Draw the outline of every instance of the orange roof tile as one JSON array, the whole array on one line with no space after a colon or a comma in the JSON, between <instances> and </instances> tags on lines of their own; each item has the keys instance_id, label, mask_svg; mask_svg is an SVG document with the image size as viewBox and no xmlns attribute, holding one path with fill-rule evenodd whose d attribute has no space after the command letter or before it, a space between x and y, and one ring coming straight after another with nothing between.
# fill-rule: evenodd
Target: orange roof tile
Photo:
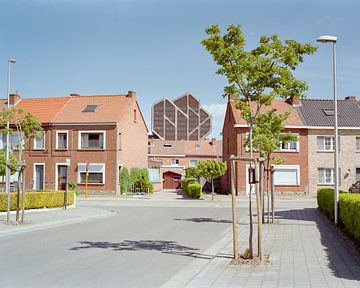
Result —
<instances>
[{"instance_id":1,"label":"orange roof tile","mask_svg":"<svg viewBox=\"0 0 360 288\"><path fill-rule=\"evenodd\" d=\"M85 96L77 96L71 96L66 104L56 116L53 120L54 123L91 123L98 122L102 123L107 122L118 122L121 118L126 110L130 105L133 98L126 95L107 95ZM95 112L90 112L86 113L82 112L86 107L88 105L97 105Z\"/></svg>"},{"instance_id":2,"label":"orange roof tile","mask_svg":"<svg viewBox=\"0 0 360 288\"><path fill-rule=\"evenodd\" d=\"M33 114L40 122L45 123L50 123L64 106L66 104L70 97L64 97L42 98L24 98L20 100L16 107L22 109L26 112Z\"/></svg>"},{"instance_id":3,"label":"orange roof tile","mask_svg":"<svg viewBox=\"0 0 360 288\"><path fill-rule=\"evenodd\" d=\"M290 111L291 112L288 118L285 122L285 125L294 125L299 126L303 125L301 118L296 109L293 108L293 106L282 99L275 99L272 104L271 106L263 106L260 111L263 112L269 111L274 108L278 111L276 112L280 114ZM240 110L236 109L235 104L234 102L231 102L231 106L235 121L236 124L246 124L246 121L241 117L241 113ZM255 104L253 108L254 110L255 108Z\"/></svg>"}]
</instances>

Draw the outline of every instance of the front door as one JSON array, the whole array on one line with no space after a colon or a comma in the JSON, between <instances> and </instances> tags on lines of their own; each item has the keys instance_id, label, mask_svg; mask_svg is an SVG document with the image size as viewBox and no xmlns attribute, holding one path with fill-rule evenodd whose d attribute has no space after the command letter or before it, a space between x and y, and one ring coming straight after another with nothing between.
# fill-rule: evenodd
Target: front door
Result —
<instances>
[{"instance_id":1,"label":"front door","mask_svg":"<svg viewBox=\"0 0 360 288\"><path fill-rule=\"evenodd\" d=\"M63 165L59 165L58 168L58 190L66 190L66 181L67 175L66 175L67 170L67 166Z\"/></svg>"},{"instance_id":2,"label":"front door","mask_svg":"<svg viewBox=\"0 0 360 288\"><path fill-rule=\"evenodd\" d=\"M41 165L35 164L35 190L43 190L44 188L44 165Z\"/></svg>"}]
</instances>

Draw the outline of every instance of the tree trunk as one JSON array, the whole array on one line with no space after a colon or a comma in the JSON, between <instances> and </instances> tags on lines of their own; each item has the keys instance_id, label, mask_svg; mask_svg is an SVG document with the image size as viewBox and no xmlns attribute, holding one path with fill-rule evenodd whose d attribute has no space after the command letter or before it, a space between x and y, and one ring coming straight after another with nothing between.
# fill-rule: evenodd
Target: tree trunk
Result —
<instances>
[{"instance_id":1,"label":"tree trunk","mask_svg":"<svg viewBox=\"0 0 360 288\"><path fill-rule=\"evenodd\" d=\"M263 254L262 235L262 211L260 197L259 187L259 183L257 183L256 185L255 183L256 201L257 207L258 233L258 256L260 260L261 264L263 260ZM255 169L257 169L258 168L256 164Z\"/></svg>"},{"instance_id":2,"label":"tree trunk","mask_svg":"<svg viewBox=\"0 0 360 288\"><path fill-rule=\"evenodd\" d=\"M249 200L249 223L250 227L249 238L249 258L253 258L253 245L252 241L253 237L253 227L252 208L252 198L251 200L252 194L252 186L250 183ZM250 141L250 157L253 157L252 137L253 127L253 123L254 122L250 121L250 131L249 135ZM252 165L250 161L250 168L252 168ZM247 178L246 181L249 181Z\"/></svg>"},{"instance_id":3,"label":"tree trunk","mask_svg":"<svg viewBox=\"0 0 360 288\"><path fill-rule=\"evenodd\" d=\"M270 173L270 158L268 155L267 159L268 157L267 164L267 174L266 172L267 176L267 181L266 179L267 183L267 223L270 223L270 200L269 189Z\"/></svg>"},{"instance_id":4,"label":"tree trunk","mask_svg":"<svg viewBox=\"0 0 360 288\"><path fill-rule=\"evenodd\" d=\"M20 205L20 192L19 177L18 178L18 183L16 185L17 194L16 205L16 224L20 223L19 222Z\"/></svg>"},{"instance_id":5,"label":"tree trunk","mask_svg":"<svg viewBox=\"0 0 360 288\"><path fill-rule=\"evenodd\" d=\"M234 161L230 161L231 168L230 166L231 172L230 170L231 180L231 184L232 204L232 210L233 238L233 247L234 259L238 261L239 256L238 249L238 237L237 222L236 205L235 186L235 165Z\"/></svg>"},{"instance_id":6,"label":"tree trunk","mask_svg":"<svg viewBox=\"0 0 360 288\"><path fill-rule=\"evenodd\" d=\"M212 200L214 200L214 188L213 179L211 179L212 191Z\"/></svg>"},{"instance_id":7,"label":"tree trunk","mask_svg":"<svg viewBox=\"0 0 360 288\"><path fill-rule=\"evenodd\" d=\"M272 219L272 224L274 224L275 211L274 210L274 170L272 167L271 172L271 203Z\"/></svg>"},{"instance_id":8,"label":"tree trunk","mask_svg":"<svg viewBox=\"0 0 360 288\"><path fill-rule=\"evenodd\" d=\"M24 223L24 220L25 216L24 218L25 208L25 192L26 194L25 187L25 167L22 167L22 173L21 171L22 175L22 208L21 219L21 223Z\"/></svg>"}]
</instances>

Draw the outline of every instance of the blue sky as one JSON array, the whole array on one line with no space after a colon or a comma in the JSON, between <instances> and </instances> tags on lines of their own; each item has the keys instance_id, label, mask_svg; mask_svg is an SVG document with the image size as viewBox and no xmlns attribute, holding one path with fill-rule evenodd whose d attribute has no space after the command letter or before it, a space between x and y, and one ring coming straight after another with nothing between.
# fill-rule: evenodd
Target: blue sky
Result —
<instances>
[{"instance_id":1,"label":"blue sky","mask_svg":"<svg viewBox=\"0 0 360 288\"><path fill-rule=\"evenodd\" d=\"M360 1L306 1L286 0L266 1L218 1L188 0L184 1L110 0L106 1L94 0L0 0L0 93L2 98L6 97L7 70L7 60L12 57L17 59L13 72L13 91L19 91L22 97L43 97L60 96L76 93L85 95L125 93L129 90L135 90L144 115L150 128L151 104L164 97L175 98L188 91L192 92L213 115L213 136L219 139L226 100L221 97L225 81L222 77L215 74L216 67L210 56L199 43L205 36L204 29L212 24L219 24L224 30L230 23L241 24L249 49L255 47L261 35L278 34L281 39L291 39L316 44L317 36L329 34L338 36L338 95L340 99L348 95L360 96L360 57L359 53ZM332 98L331 45L321 44L317 53L306 58L296 73L299 78L309 82L308 98Z\"/></svg>"}]
</instances>

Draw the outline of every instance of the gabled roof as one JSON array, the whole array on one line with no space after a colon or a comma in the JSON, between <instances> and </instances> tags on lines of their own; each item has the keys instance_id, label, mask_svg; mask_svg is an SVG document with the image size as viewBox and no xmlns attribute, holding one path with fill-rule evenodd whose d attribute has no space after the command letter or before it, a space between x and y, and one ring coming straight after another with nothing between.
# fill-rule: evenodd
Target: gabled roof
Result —
<instances>
[{"instance_id":1,"label":"gabled roof","mask_svg":"<svg viewBox=\"0 0 360 288\"><path fill-rule=\"evenodd\" d=\"M154 139L151 143L150 148L150 155L159 155L164 156L169 155L169 156L173 155L194 156L208 156L215 157L217 156L222 157L222 141L216 141L214 146L212 143L212 140L198 140L194 141L188 140L170 141L158 139Z\"/></svg>"},{"instance_id":2,"label":"gabled roof","mask_svg":"<svg viewBox=\"0 0 360 288\"><path fill-rule=\"evenodd\" d=\"M131 102L133 101L132 97L128 97L127 95L106 95L84 96L77 95L73 96L70 96L68 101L55 117L52 122L57 123L101 123L118 122L130 106ZM88 105L97 105L94 112L83 112Z\"/></svg>"},{"instance_id":3,"label":"gabled roof","mask_svg":"<svg viewBox=\"0 0 360 288\"><path fill-rule=\"evenodd\" d=\"M263 112L269 111L274 108L276 109L278 114L281 114L290 111L290 114L288 118L285 122L285 125L292 126L299 126L303 125L303 122L300 115L298 113L289 102L283 99L275 99L272 104L271 106L263 106L260 111ZM241 111L235 107L235 102L231 100L230 104L231 106L231 110L234 116L235 122L235 124L241 124L246 125L246 121L241 117ZM253 109L255 109L255 105L253 105Z\"/></svg>"},{"instance_id":4,"label":"gabled roof","mask_svg":"<svg viewBox=\"0 0 360 288\"><path fill-rule=\"evenodd\" d=\"M306 99L303 99L300 106L296 108L300 114L306 126L321 126L325 127L334 125L334 117L325 110L334 110L334 104L333 100ZM338 125L341 127L360 127L360 110L359 101L353 100L338 100ZM329 114L329 116L325 115Z\"/></svg>"}]
</instances>

